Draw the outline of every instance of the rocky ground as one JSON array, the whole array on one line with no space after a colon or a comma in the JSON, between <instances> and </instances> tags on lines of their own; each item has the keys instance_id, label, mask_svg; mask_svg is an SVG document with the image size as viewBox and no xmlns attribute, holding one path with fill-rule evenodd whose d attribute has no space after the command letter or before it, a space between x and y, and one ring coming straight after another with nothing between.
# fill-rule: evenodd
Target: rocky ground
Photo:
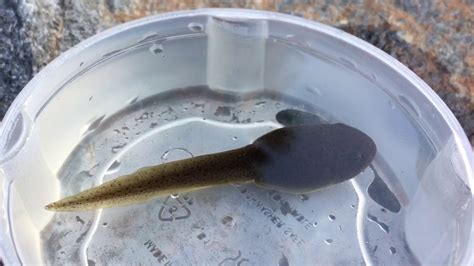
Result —
<instances>
[{"instance_id":1,"label":"rocky ground","mask_svg":"<svg viewBox=\"0 0 474 266\"><path fill-rule=\"evenodd\" d=\"M176 0L163 1L143 0L84 0L80 1L66 0L0 0L0 119L16 95L35 73L58 55L89 36L120 23L150 15L173 10L207 7L234 7L262 9L288 13L319 21L342 29L371 43L393 56L413 70L432 87L449 106L461 123L470 139L474 144L474 0L428 1L420 0L368 1L338 0L286 0L282 1L258 0L215 1L209 0L180 1Z\"/></svg>"}]
</instances>

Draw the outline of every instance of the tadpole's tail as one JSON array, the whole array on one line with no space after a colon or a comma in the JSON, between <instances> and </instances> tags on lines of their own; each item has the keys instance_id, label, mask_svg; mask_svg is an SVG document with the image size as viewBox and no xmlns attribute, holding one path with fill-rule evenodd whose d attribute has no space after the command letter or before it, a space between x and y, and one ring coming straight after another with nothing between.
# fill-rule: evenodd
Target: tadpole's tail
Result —
<instances>
[{"instance_id":1,"label":"tadpole's tail","mask_svg":"<svg viewBox=\"0 0 474 266\"><path fill-rule=\"evenodd\" d=\"M221 185L234 182L248 182L253 181L256 175L256 169L251 165L252 156L248 156L251 149L247 146L239 149L213 154L200 156L192 158L151 167L143 168L129 175L123 176L79 193L44 206L46 210L55 211L84 211L125 205L143 202L158 196L171 194L194 190L212 186Z\"/></svg>"}]
</instances>

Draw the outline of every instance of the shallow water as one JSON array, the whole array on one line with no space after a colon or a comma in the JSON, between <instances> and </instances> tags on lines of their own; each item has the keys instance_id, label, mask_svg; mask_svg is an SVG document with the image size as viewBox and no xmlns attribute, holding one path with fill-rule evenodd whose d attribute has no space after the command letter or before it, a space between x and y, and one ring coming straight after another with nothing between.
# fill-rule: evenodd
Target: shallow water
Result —
<instances>
[{"instance_id":1,"label":"shallow water","mask_svg":"<svg viewBox=\"0 0 474 266\"><path fill-rule=\"evenodd\" d=\"M376 158L373 166L352 180L329 188L303 195L287 194L250 185L236 184L197 191L181 195L170 195L142 204L93 212L57 213L41 233L43 256L47 264L66 264L80 261L87 264L140 263L159 263L166 265L207 264L230 265L262 264L297 265L310 261L345 264L417 264L404 240L404 208L384 180L394 177L386 175L381 167L381 158ZM337 118L331 117L323 111L304 103L276 94L262 93L246 99L201 87L193 87L134 101L119 113L96 120L87 125L86 136L63 165L59 175L61 196L70 195L121 175L128 174L141 167L241 147L251 143L259 136L282 126L277 120L276 113L286 109L304 110L318 116L321 121L336 122Z\"/></svg>"}]
</instances>

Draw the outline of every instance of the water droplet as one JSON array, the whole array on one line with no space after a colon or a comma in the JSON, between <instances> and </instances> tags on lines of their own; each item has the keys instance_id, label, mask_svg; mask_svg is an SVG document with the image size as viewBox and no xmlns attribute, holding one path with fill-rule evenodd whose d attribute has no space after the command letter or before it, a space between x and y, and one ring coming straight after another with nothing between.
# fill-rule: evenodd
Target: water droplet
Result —
<instances>
[{"instance_id":1,"label":"water droplet","mask_svg":"<svg viewBox=\"0 0 474 266\"><path fill-rule=\"evenodd\" d=\"M342 226L340 224L338 227L341 232L343 231Z\"/></svg>"},{"instance_id":2,"label":"water droplet","mask_svg":"<svg viewBox=\"0 0 474 266\"><path fill-rule=\"evenodd\" d=\"M333 239L326 239L324 242L328 245L330 245L334 242Z\"/></svg>"},{"instance_id":3,"label":"water droplet","mask_svg":"<svg viewBox=\"0 0 474 266\"><path fill-rule=\"evenodd\" d=\"M118 171L119 171L121 164L122 163L118 160L115 160L107 170L105 174L109 175L114 173Z\"/></svg>"},{"instance_id":4,"label":"water droplet","mask_svg":"<svg viewBox=\"0 0 474 266\"><path fill-rule=\"evenodd\" d=\"M193 157L193 154L187 150L183 148L175 148L165 151L161 157L162 161L166 162L167 161L173 161L182 159L191 158Z\"/></svg>"},{"instance_id":5,"label":"water droplet","mask_svg":"<svg viewBox=\"0 0 474 266\"><path fill-rule=\"evenodd\" d=\"M304 201L303 202L308 200L309 198L310 197L305 194L299 194L299 197L300 201Z\"/></svg>"},{"instance_id":6,"label":"water droplet","mask_svg":"<svg viewBox=\"0 0 474 266\"><path fill-rule=\"evenodd\" d=\"M203 240L206 236L206 234L204 233L199 233L201 234L197 235L197 237L199 240Z\"/></svg>"},{"instance_id":7,"label":"water droplet","mask_svg":"<svg viewBox=\"0 0 474 266\"><path fill-rule=\"evenodd\" d=\"M160 36L156 33L151 33L150 35L146 36L141 40L137 43L143 43L155 40L160 38Z\"/></svg>"},{"instance_id":8,"label":"water droplet","mask_svg":"<svg viewBox=\"0 0 474 266\"><path fill-rule=\"evenodd\" d=\"M134 97L127 101L128 104L132 104L136 102L138 102L136 101L140 98L137 96Z\"/></svg>"},{"instance_id":9,"label":"water droplet","mask_svg":"<svg viewBox=\"0 0 474 266\"><path fill-rule=\"evenodd\" d=\"M126 146L126 143L123 144L119 145L117 145L112 147L111 150L112 153L116 153L124 147Z\"/></svg>"},{"instance_id":10,"label":"water droplet","mask_svg":"<svg viewBox=\"0 0 474 266\"><path fill-rule=\"evenodd\" d=\"M188 27L191 31L196 32L202 32L204 28L202 24L194 22L192 22L188 24Z\"/></svg>"},{"instance_id":11,"label":"water droplet","mask_svg":"<svg viewBox=\"0 0 474 266\"><path fill-rule=\"evenodd\" d=\"M336 218L337 217L333 215L329 215L328 218L330 221L334 221Z\"/></svg>"},{"instance_id":12,"label":"water droplet","mask_svg":"<svg viewBox=\"0 0 474 266\"><path fill-rule=\"evenodd\" d=\"M367 190L368 195L369 194L370 198L383 207L391 211L391 212L398 213L401 209L400 203L395 195L389 188L383 180L378 173L374 167L370 167L374 174L374 178Z\"/></svg>"},{"instance_id":13,"label":"water droplet","mask_svg":"<svg viewBox=\"0 0 474 266\"><path fill-rule=\"evenodd\" d=\"M221 221L222 224L228 226L232 227L234 225L234 221L233 217L229 216L224 216Z\"/></svg>"},{"instance_id":14,"label":"water droplet","mask_svg":"<svg viewBox=\"0 0 474 266\"><path fill-rule=\"evenodd\" d=\"M228 106L218 106L215 112L214 113L215 116L230 116L231 114L232 108Z\"/></svg>"},{"instance_id":15,"label":"water droplet","mask_svg":"<svg viewBox=\"0 0 474 266\"><path fill-rule=\"evenodd\" d=\"M314 86L306 86L306 90L311 93L320 96L322 95L322 93L320 89Z\"/></svg>"},{"instance_id":16,"label":"water droplet","mask_svg":"<svg viewBox=\"0 0 474 266\"><path fill-rule=\"evenodd\" d=\"M81 224L84 224L85 223L84 220L81 219L81 217L77 216L75 217L76 221L77 222Z\"/></svg>"},{"instance_id":17,"label":"water droplet","mask_svg":"<svg viewBox=\"0 0 474 266\"><path fill-rule=\"evenodd\" d=\"M117 134L120 134L120 130L116 129L114 129L113 132Z\"/></svg>"},{"instance_id":18,"label":"water droplet","mask_svg":"<svg viewBox=\"0 0 474 266\"><path fill-rule=\"evenodd\" d=\"M354 209L355 209L356 205L352 204L350 207Z\"/></svg>"},{"instance_id":19,"label":"water droplet","mask_svg":"<svg viewBox=\"0 0 474 266\"><path fill-rule=\"evenodd\" d=\"M394 247L390 247L389 250L392 255L394 255L396 252L396 248Z\"/></svg>"},{"instance_id":20,"label":"water droplet","mask_svg":"<svg viewBox=\"0 0 474 266\"><path fill-rule=\"evenodd\" d=\"M298 38L297 36L290 34L289 34L285 36L285 37L289 43L290 43L297 46L305 48L306 47L311 47L311 43L304 39Z\"/></svg>"},{"instance_id":21,"label":"water droplet","mask_svg":"<svg viewBox=\"0 0 474 266\"><path fill-rule=\"evenodd\" d=\"M377 81L377 76L375 74L371 74L371 77L372 81Z\"/></svg>"},{"instance_id":22,"label":"water droplet","mask_svg":"<svg viewBox=\"0 0 474 266\"><path fill-rule=\"evenodd\" d=\"M95 165L91 167L88 171L84 171L87 176L92 177L96 175L94 174L96 174L99 167L99 164L95 164Z\"/></svg>"},{"instance_id":23,"label":"water droplet","mask_svg":"<svg viewBox=\"0 0 474 266\"><path fill-rule=\"evenodd\" d=\"M417 106L410 100L404 96L400 95L399 94L399 99L401 104L408 109L408 111L414 114L415 116L420 117L420 113L418 110Z\"/></svg>"},{"instance_id":24,"label":"water droplet","mask_svg":"<svg viewBox=\"0 0 474 266\"><path fill-rule=\"evenodd\" d=\"M389 227L384 223L379 221L378 218L370 214L367 214L367 217L369 221L373 222L378 225L379 228L384 232L388 234L389 232Z\"/></svg>"},{"instance_id":25,"label":"water droplet","mask_svg":"<svg viewBox=\"0 0 474 266\"><path fill-rule=\"evenodd\" d=\"M356 63L353 62L346 58L340 57L339 60L343 65L351 69L357 69L357 67Z\"/></svg>"},{"instance_id":26,"label":"water droplet","mask_svg":"<svg viewBox=\"0 0 474 266\"><path fill-rule=\"evenodd\" d=\"M171 194L170 197L174 199L178 198L179 196L179 194L177 193L173 194Z\"/></svg>"},{"instance_id":27,"label":"water droplet","mask_svg":"<svg viewBox=\"0 0 474 266\"><path fill-rule=\"evenodd\" d=\"M163 51L163 45L160 43L156 44L156 43L152 45L149 50L154 54L161 54Z\"/></svg>"},{"instance_id":28,"label":"water droplet","mask_svg":"<svg viewBox=\"0 0 474 266\"><path fill-rule=\"evenodd\" d=\"M99 116L101 117L91 119L83 133L82 135L85 135L97 129L102 121L105 117L105 115Z\"/></svg>"},{"instance_id":29,"label":"water droplet","mask_svg":"<svg viewBox=\"0 0 474 266\"><path fill-rule=\"evenodd\" d=\"M393 110L397 109L396 108L396 106L394 102L390 100L389 103L390 108Z\"/></svg>"},{"instance_id":30,"label":"water droplet","mask_svg":"<svg viewBox=\"0 0 474 266\"><path fill-rule=\"evenodd\" d=\"M112 51L103 55L102 57L105 58L114 56L120 53L122 50L116 50Z\"/></svg>"},{"instance_id":31,"label":"water droplet","mask_svg":"<svg viewBox=\"0 0 474 266\"><path fill-rule=\"evenodd\" d=\"M234 140L234 141L238 139L235 135L234 137L231 138Z\"/></svg>"},{"instance_id":32,"label":"water droplet","mask_svg":"<svg viewBox=\"0 0 474 266\"><path fill-rule=\"evenodd\" d=\"M316 227L318 223L317 222L313 222L315 223L312 223L313 227Z\"/></svg>"},{"instance_id":33,"label":"water droplet","mask_svg":"<svg viewBox=\"0 0 474 266\"><path fill-rule=\"evenodd\" d=\"M107 222L103 222L105 223L102 223L103 228L104 227L108 227L108 223Z\"/></svg>"},{"instance_id":34,"label":"water droplet","mask_svg":"<svg viewBox=\"0 0 474 266\"><path fill-rule=\"evenodd\" d=\"M289 262L287 257L286 257L283 253L281 258L280 258L278 266L289 266Z\"/></svg>"}]
</instances>

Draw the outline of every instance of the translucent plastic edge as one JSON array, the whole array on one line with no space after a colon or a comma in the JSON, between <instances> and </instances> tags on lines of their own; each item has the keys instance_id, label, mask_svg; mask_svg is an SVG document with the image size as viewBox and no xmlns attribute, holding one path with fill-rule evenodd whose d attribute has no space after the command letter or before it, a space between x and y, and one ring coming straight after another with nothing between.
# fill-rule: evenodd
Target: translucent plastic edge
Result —
<instances>
[{"instance_id":1,"label":"translucent plastic edge","mask_svg":"<svg viewBox=\"0 0 474 266\"><path fill-rule=\"evenodd\" d=\"M267 19L280 21L300 26L323 33L352 45L370 54L384 63L394 71L398 73L405 78L425 96L433 106L435 106L455 136L455 141L459 148L463 148L459 151L466 167L467 177L471 190L474 185L474 155L469 141L458 121L448 107L430 87L413 72L397 60L376 47L356 37L341 30L316 22L297 17L284 14L266 11L243 9L227 9L202 9L171 12L147 17L122 24L111 28L95 35L81 42L62 54L51 62L30 81L19 94L10 107L5 116L3 124L11 124L14 118L37 85L60 68L62 64L70 58L75 56L88 47L119 32L130 29L134 27L178 17L187 17L201 15L228 17L235 17L251 19ZM467 252L461 263L468 265L474 265L474 253ZM466 250L474 250L474 226L471 226L471 232L468 246ZM7 132L3 126L0 130L0 147L4 147L4 143ZM0 235L0 240L6 240L4 235ZM1 202L4 207L6 202ZM472 215L474 218L474 209ZM1 222L7 222L2 219Z\"/></svg>"}]
</instances>

